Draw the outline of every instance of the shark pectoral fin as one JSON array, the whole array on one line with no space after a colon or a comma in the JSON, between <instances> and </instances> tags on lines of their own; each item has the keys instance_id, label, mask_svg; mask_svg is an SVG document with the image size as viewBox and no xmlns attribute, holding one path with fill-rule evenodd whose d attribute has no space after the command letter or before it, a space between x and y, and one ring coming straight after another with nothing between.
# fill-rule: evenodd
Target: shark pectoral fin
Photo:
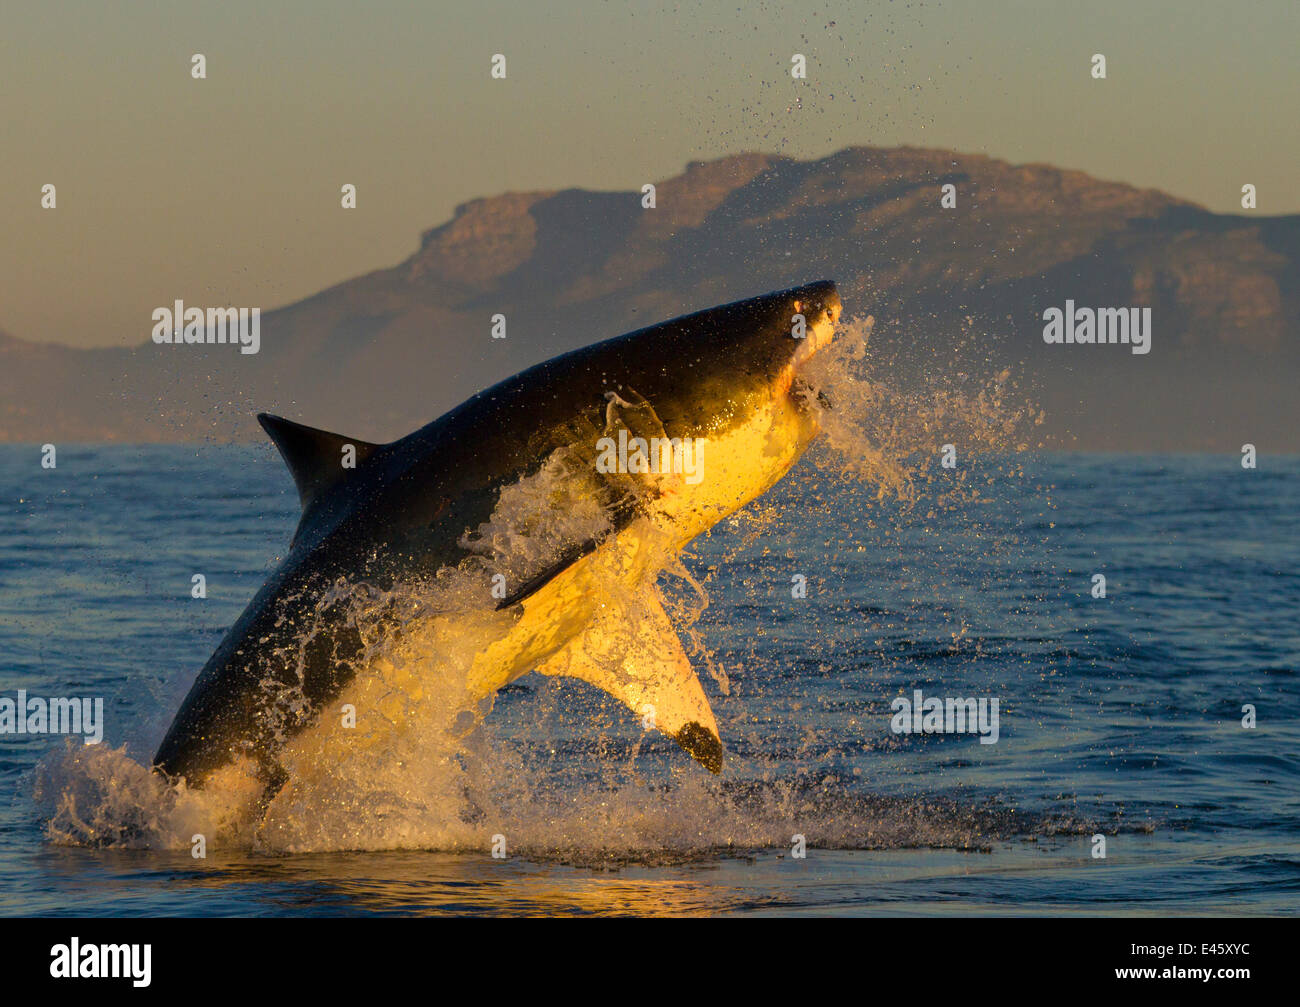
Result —
<instances>
[{"instance_id":1,"label":"shark pectoral fin","mask_svg":"<svg viewBox=\"0 0 1300 1007\"><path fill-rule=\"evenodd\" d=\"M642 718L643 724L669 735L690 755L713 774L721 772L723 751L713 712L672 625L657 595L625 606L606 603L585 632L536 670L543 674L574 677L594 685L613 696Z\"/></svg>"},{"instance_id":2,"label":"shark pectoral fin","mask_svg":"<svg viewBox=\"0 0 1300 1007\"><path fill-rule=\"evenodd\" d=\"M681 471L673 466L672 444L660 418L651 403L632 388L624 388L619 392L607 391L604 436L620 446L620 454L626 450L625 467L618 469L640 497L655 497L667 492L674 492L681 482Z\"/></svg>"},{"instance_id":3,"label":"shark pectoral fin","mask_svg":"<svg viewBox=\"0 0 1300 1007\"><path fill-rule=\"evenodd\" d=\"M620 429L626 429L631 437L642 437L648 439L654 437L667 437L662 422L649 401L634 390L626 387L621 393L610 391L604 393L606 404L606 416L605 435L615 437Z\"/></svg>"}]
</instances>

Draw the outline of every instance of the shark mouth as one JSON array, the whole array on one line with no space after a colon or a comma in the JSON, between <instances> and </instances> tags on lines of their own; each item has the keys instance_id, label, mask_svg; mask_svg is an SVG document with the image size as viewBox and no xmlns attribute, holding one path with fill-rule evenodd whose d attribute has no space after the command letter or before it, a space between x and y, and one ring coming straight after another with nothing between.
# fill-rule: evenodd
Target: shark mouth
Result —
<instances>
[{"instance_id":1,"label":"shark mouth","mask_svg":"<svg viewBox=\"0 0 1300 1007\"><path fill-rule=\"evenodd\" d=\"M826 308L822 316L809 327L807 333L793 355L789 364L783 369L779 382L782 391L790 393L797 401L808 402L814 397L823 408L831 409L831 402L822 391L816 389L798 373L799 369L816 354L834 340L836 326L841 315L842 306L837 296ZM794 307L798 310L800 306L796 300Z\"/></svg>"},{"instance_id":2,"label":"shark mouth","mask_svg":"<svg viewBox=\"0 0 1300 1007\"><path fill-rule=\"evenodd\" d=\"M811 324L800 346L796 349L793 360L794 367L798 367L833 341L836 327L842 311L842 305L837 295L827 305L823 314ZM800 311L801 305L797 300L794 304L795 311Z\"/></svg>"}]
</instances>

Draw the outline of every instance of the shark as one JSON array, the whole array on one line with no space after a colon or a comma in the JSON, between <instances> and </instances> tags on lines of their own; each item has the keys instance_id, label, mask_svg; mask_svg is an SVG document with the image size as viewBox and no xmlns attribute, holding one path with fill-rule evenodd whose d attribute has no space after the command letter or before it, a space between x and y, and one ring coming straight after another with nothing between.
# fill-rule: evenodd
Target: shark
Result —
<instances>
[{"instance_id":1,"label":"shark","mask_svg":"<svg viewBox=\"0 0 1300 1007\"><path fill-rule=\"evenodd\" d=\"M374 634L338 599L341 585L362 585L381 596L400 584L436 583L450 571L474 569L483 597L468 599L493 612L496 630L465 667L464 694L484 699L531 671L580 679L610 694L713 774L723 770L724 751L714 712L658 593L609 590L610 580L632 584L655 578L654 556L678 549L765 493L789 471L820 431L817 395L800 376L800 365L831 342L842 307L834 282L824 280L703 310L593 344L535 365L475 395L424 427L391 443L376 444L262 413L258 418L292 473L302 509L289 549L198 674L152 760L162 777L199 789L238 763L268 801L286 783L285 750L303 735L335 729L327 712L350 697L363 703ZM510 498L505 539L526 541L529 548L495 553L484 546L502 531L503 503ZM388 631L410 635L414 629L400 612L389 618ZM521 493L548 472L547 492Z\"/></svg>"}]
</instances>

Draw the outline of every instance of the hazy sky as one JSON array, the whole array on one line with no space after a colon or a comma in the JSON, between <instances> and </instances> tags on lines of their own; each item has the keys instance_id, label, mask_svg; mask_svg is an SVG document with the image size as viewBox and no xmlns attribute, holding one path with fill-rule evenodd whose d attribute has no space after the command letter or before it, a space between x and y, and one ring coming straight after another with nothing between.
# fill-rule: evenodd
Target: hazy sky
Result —
<instances>
[{"instance_id":1,"label":"hazy sky","mask_svg":"<svg viewBox=\"0 0 1300 1007\"><path fill-rule=\"evenodd\" d=\"M193 305L279 307L335 282L400 261L416 248L420 232L445 220L459 201L509 190L579 187L630 190L679 173L687 162L755 148L808 159L851 145L919 145L985 153L1014 162L1043 161L1170 192L1224 212L1238 211L1242 183L1258 186L1260 213L1298 212L1300 3L1294 0L1028 0L664 3L476 0L456 3L224 0L214 3L111 3L6 0L0 48L0 329L25 338L88 345L147 341L153 309L179 298ZM358 209L341 210L339 189L346 181L358 186ZM808 56L808 81L791 80L790 57ZM44 183L57 185L57 210L39 208ZM492 54L507 55L507 79L489 77ZM207 80L189 76L193 53L207 56ZM1092 80L1090 57L1106 55L1108 79Z\"/></svg>"}]
</instances>

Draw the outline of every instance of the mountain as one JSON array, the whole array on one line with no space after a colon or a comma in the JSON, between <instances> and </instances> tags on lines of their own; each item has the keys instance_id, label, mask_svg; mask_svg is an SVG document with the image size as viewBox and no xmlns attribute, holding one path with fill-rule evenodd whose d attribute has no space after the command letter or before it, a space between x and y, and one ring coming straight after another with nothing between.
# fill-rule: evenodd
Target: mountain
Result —
<instances>
[{"instance_id":1,"label":"mountain","mask_svg":"<svg viewBox=\"0 0 1300 1007\"><path fill-rule=\"evenodd\" d=\"M158 346L85 350L0 335L0 439L20 442L260 439L253 413L264 409L370 441L406 434L490 383L559 352L700 308L823 277L838 280L847 313L876 316L870 352L901 381L928 368L1010 368L1047 416L1041 432L1049 445L1091 449L1236 451L1247 441L1264 451L1299 451L1300 318L1300 216L1219 215L1159 192L1098 180L1078 172L935 150L851 148L812 162L752 152L688 166L683 174L657 184L655 209L642 209L640 191L511 193L464 203L451 220L424 233L418 250L403 263L350 280L262 316L260 353L244 356L230 346ZM1124 346L1046 345L1042 312L1067 300L1089 307L1151 307L1152 352L1137 356ZM497 312L507 317L507 338L491 339L490 320ZM956 186L957 207L940 208L940 186Z\"/></svg>"}]
</instances>

